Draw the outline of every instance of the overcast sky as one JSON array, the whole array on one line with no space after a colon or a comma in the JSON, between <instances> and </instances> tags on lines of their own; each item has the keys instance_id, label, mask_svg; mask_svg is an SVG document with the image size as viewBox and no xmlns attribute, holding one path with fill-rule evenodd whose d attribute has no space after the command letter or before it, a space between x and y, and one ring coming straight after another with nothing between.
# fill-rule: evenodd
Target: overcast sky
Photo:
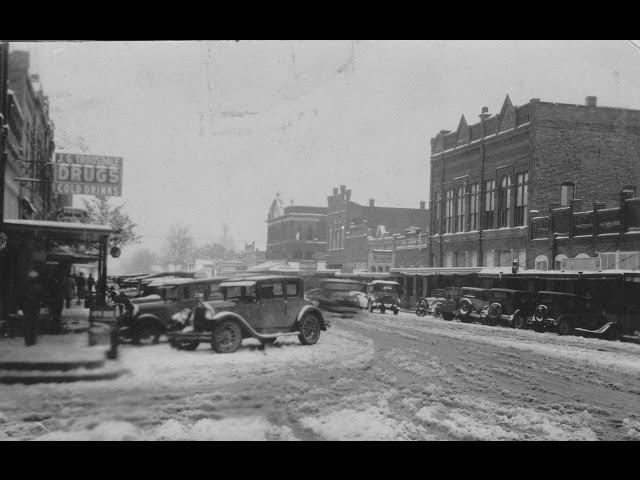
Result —
<instances>
[{"instance_id":1,"label":"overcast sky","mask_svg":"<svg viewBox=\"0 0 640 480\"><path fill-rule=\"evenodd\" d=\"M277 190L287 203L323 206L334 185L347 184L354 201L365 204L374 197L377 205L416 207L428 196L428 163L430 138L442 129L455 130L462 114L473 124L485 104L491 113L498 112L507 93L516 106L533 99L583 104L587 95L598 96L598 104L640 109L640 48L624 41L297 41L185 42L44 42L36 44L12 43L12 49L29 49L32 53L32 73L39 73L45 93L49 96L59 151L115 155L124 157L123 199L144 238L144 245L158 251L172 223L180 222L189 225L199 244L220 237L222 221L227 223L238 247L251 240L264 249L266 238L266 212Z\"/></svg>"}]
</instances>

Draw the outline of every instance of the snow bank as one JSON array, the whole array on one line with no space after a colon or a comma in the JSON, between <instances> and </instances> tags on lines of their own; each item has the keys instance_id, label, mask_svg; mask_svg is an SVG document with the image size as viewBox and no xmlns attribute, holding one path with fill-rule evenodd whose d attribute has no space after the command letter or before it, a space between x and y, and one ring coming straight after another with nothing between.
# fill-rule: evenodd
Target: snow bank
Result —
<instances>
[{"instance_id":1,"label":"snow bank","mask_svg":"<svg viewBox=\"0 0 640 480\"><path fill-rule=\"evenodd\" d=\"M176 420L171 419L154 428L148 429L143 429L129 422L117 421L110 421L102 422L89 429L65 431L55 431L39 436L34 440L43 441L57 440L62 441L77 441L166 440L221 441L239 441L298 440L288 426L277 426L271 423L265 417L255 417L231 417L218 420L202 419L190 425L186 425Z\"/></svg>"}]
</instances>

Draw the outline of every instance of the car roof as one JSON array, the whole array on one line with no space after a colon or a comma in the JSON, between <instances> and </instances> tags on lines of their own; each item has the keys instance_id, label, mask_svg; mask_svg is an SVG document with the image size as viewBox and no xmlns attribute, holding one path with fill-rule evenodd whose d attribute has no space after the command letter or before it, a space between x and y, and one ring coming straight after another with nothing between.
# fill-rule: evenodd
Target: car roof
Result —
<instances>
[{"instance_id":1,"label":"car roof","mask_svg":"<svg viewBox=\"0 0 640 480\"><path fill-rule=\"evenodd\" d=\"M246 280L234 280L232 281L224 282L220 284L220 287L246 287L255 286L257 282L256 281Z\"/></svg>"},{"instance_id":2,"label":"car roof","mask_svg":"<svg viewBox=\"0 0 640 480\"><path fill-rule=\"evenodd\" d=\"M357 284L366 285L366 282L362 282L357 280L343 279L325 279L320 282L322 283L336 283L353 284Z\"/></svg>"},{"instance_id":3,"label":"car roof","mask_svg":"<svg viewBox=\"0 0 640 480\"><path fill-rule=\"evenodd\" d=\"M493 292L499 292L518 293L522 293L535 294L535 293L523 290L514 289L498 288L491 288L490 291Z\"/></svg>"},{"instance_id":4,"label":"car roof","mask_svg":"<svg viewBox=\"0 0 640 480\"><path fill-rule=\"evenodd\" d=\"M296 276L292 275L244 275L246 276L237 277L232 279L228 279L229 282L244 281L252 281L256 282L267 281L275 281L279 280L282 281L301 280L301 277Z\"/></svg>"},{"instance_id":5,"label":"car roof","mask_svg":"<svg viewBox=\"0 0 640 480\"><path fill-rule=\"evenodd\" d=\"M482 291L489 290L485 288L473 287L460 287L465 290L480 291Z\"/></svg>"},{"instance_id":6,"label":"car roof","mask_svg":"<svg viewBox=\"0 0 640 480\"><path fill-rule=\"evenodd\" d=\"M375 280L369 283L370 285L377 284L385 284L396 285L400 285L399 283L394 281L380 280Z\"/></svg>"},{"instance_id":7,"label":"car roof","mask_svg":"<svg viewBox=\"0 0 640 480\"><path fill-rule=\"evenodd\" d=\"M179 286L196 284L211 283L221 283L230 279L227 277L201 277L196 279L186 278L176 278L168 279L160 284L166 286Z\"/></svg>"},{"instance_id":8,"label":"car roof","mask_svg":"<svg viewBox=\"0 0 640 480\"><path fill-rule=\"evenodd\" d=\"M562 292L550 291L541 291L537 293L540 294L558 296L564 296L569 297L578 298L586 300L592 300L588 297L572 294Z\"/></svg>"}]
</instances>

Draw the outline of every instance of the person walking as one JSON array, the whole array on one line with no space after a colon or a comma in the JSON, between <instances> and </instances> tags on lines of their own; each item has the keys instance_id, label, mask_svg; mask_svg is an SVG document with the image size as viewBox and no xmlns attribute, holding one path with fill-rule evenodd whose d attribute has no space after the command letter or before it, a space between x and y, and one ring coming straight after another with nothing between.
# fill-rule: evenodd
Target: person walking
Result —
<instances>
[{"instance_id":1,"label":"person walking","mask_svg":"<svg viewBox=\"0 0 640 480\"><path fill-rule=\"evenodd\" d=\"M24 338L26 346L31 346L35 344L37 340L37 332L40 310L45 289L40 279L37 271L31 270L28 274L27 279L23 287L21 292L19 305L24 314L23 321Z\"/></svg>"},{"instance_id":2,"label":"person walking","mask_svg":"<svg viewBox=\"0 0 640 480\"><path fill-rule=\"evenodd\" d=\"M77 303L79 306L84 299L85 298L86 280L83 272L79 272L78 276L76 280L78 300L77 299Z\"/></svg>"},{"instance_id":3,"label":"person walking","mask_svg":"<svg viewBox=\"0 0 640 480\"><path fill-rule=\"evenodd\" d=\"M71 302L74 296L75 292L76 282L71 274L64 275L63 283L65 306L67 309L71 308Z\"/></svg>"},{"instance_id":4,"label":"person walking","mask_svg":"<svg viewBox=\"0 0 640 480\"><path fill-rule=\"evenodd\" d=\"M87 286L87 290L90 292L92 291L95 285L95 280L92 274L93 273L89 273L88 277L86 281Z\"/></svg>"},{"instance_id":5,"label":"person walking","mask_svg":"<svg viewBox=\"0 0 640 480\"><path fill-rule=\"evenodd\" d=\"M63 279L61 275L58 273L49 278L47 287L48 299L52 333L61 333L62 329L62 312L64 304L64 290Z\"/></svg>"}]
</instances>

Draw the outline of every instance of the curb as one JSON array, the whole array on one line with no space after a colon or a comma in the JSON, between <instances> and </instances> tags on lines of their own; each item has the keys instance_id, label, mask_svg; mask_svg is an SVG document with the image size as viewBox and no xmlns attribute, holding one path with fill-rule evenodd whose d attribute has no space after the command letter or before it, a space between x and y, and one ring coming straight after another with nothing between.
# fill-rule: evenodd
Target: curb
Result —
<instances>
[{"instance_id":1,"label":"curb","mask_svg":"<svg viewBox=\"0 0 640 480\"><path fill-rule=\"evenodd\" d=\"M18 375L14 374L4 375L0 374L0 384L26 384L49 383L67 383L81 381L90 381L109 380L117 378L129 372L126 368L108 371L70 374L68 373L41 374L37 375Z\"/></svg>"},{"instance_id":2,"label":"curb","mask_svg":"<svg viewBox=\"0 0 640 480\"><path fill-rule=\"evenodd\" d=\"M105 363L105 359L99 359L97 360L73 361L47 362L16 362L12 361L0 362L0 370L37 371L67 371L81 368L90 369L98 369L104 367Z\"/></svg>"}]
</instances>

